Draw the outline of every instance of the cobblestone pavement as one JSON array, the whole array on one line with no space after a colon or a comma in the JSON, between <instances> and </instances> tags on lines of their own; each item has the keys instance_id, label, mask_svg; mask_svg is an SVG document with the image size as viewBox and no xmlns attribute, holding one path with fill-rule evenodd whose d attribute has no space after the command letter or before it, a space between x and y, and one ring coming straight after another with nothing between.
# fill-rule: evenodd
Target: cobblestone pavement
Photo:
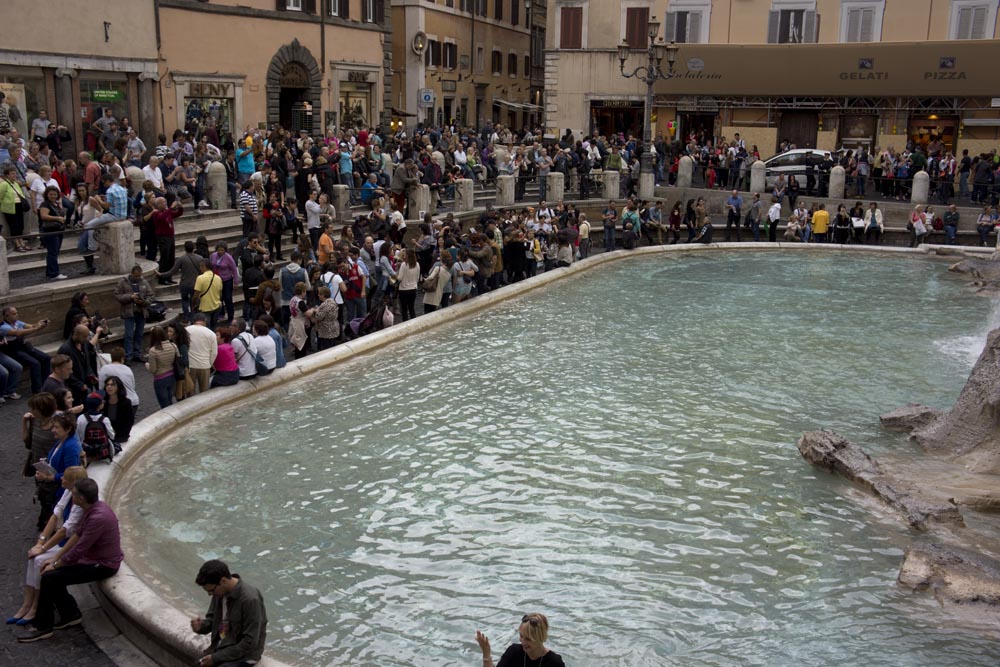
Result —
<instances>
[{"instance_id":1,"label":"cobblestone pavement","mask_svg":"<svg viewBox=\"0 0 1000 667\"><path fill-rule=\"evenodd\" d=\"M35 526L39 506L33 504L34 482L20 476L26 453L20 438L20 419L27 410L26 398L0 406L0 430L4 435L0 449L0 503L4 509L0 516L0 609L0 615L4 620L15 612L21 603L25 568L25 555L37 538ZM0 643L0 666L17 665L36 667L112 667L116 664L108 655L115 655L119 665L138 666L146 662L143 657L128 653L128 645L96 608L96 604L85 587L75 595L85 611L84 627L75 627L56 632L52 639L32 644L17 644L15 637L22 629L4 625L5 638ZM137 390L140 396L139 418L147 416L156 408L151 376L137 364L133 369L137 378ZM100 641L101 647L92 639L92 635Z\"/></svg>"}]
</instances>

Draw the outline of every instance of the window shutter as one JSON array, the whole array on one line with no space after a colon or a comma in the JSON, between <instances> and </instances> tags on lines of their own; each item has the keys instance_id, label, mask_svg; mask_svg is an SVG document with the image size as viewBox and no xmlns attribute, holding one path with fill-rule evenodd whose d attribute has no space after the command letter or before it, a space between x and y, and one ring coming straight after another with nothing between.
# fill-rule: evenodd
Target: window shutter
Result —
<instances>
[{"instance_id":1,"label":"window shutter","mask_svg":"<svg viewBox=\"0 0 1000 667\"><path fill-rule=\"evenodd\" d=\"M644 7L638 8L628 8L626 14L626 40L631 48L640 49L647 47L647 29L649 17L649 9Z\"/></svg>"},{"instance_id":2,"label":"window shutter","mask_svg":"<svg viewBox=\"0 0 1000 667\"><path fill-rule=\"evenodd\" d=\"M276 10L281 11L285 11L287 8L287 0L276 0Z\"/></svg>"},{"instance_id":3,"label":"window shutter","mask_svg":"<svg viewBox=\"0 0 1000 667\"><path fill-rule=\"evenodd\" d=\"M846 40L848 42L856 42L861 41L860 38L861 9L850 9L848 15L848 22Z\"/></svg>"},{"instance_id":4,"label":"window shutter","mask_svg":"<svg viewBox=\"0 0 1000 667\"><path fill-rule=\"evenodd\" d=\"M972 15L970 39L986 39L986 16L987 12L986 7L980 7L972 8Z\"/></svg>"},{"instance_id":5,"label":"window shutter","mask_svg":"<svg viewBox=\"0 0 1000 667\"><path fill-rule=\"evenodd\" d=\"M339 6L339 15L342 19L346 20L350 18L350 0L338 0Z\"/></svg>"},{"instance_id":6,"label":"window shutter","mask_svg":"<svg viewBox=\"0 0 1000 667\"><path fill-rule=\"evenodd\" d=\"M701 42L701 12L688 12L687 31L687 37L686 41L689 43L697 43Z\"/></svg>"},{"instance_id":7,"label":"window shutter","mask_svg":"<svg viewBox=\"0 0 1000 667\"><path fill-rule=\"evenodd\" d=\"M768 35L767 39L768 43L779 43L780 15L780 11L774 10L769 11L768 24Z\"/></svg>"},{"instance_id":8,"label":"window shutter","mask_svg":"<svg viewBox=\"0 0 1000 667\"><path fill-rule=\"evenodd\" d=\"M369 16L369 4L368 0L362 0L361 7L361 18L362 22L370 22L372 17Z\"/></svg>"},{"instance_id":9,"label":"window shutter","mask_svg":"<svg viewBox=\"0 0 1000 667\"><path fill-rule=\"evenodd\" d=\"M316 0L303 0L302 4L303 12L311 14L316 14Z\"/></svg>"},{"instance_id":10,"label":"window shutter","mask_svg":"<svg viewBox=\"0 0 1000 667\"><path fill-rule=\"evenodd\" d=\"M818 40L819 16L816 11L808 10L804 12L803 22L802 39L802 43L816 43Z\"/></svg>"},{"instance_id":11,"label":"window shutter","mask_svg":"<svg viewBox=\"0 0 1000 667\"><path fill-rule=\"evenodd\" d=\"M561 23L560 48L567 49L580 49L582 46L582 7L561 7Z\"/></svg>"},{"instance_id":12,"label":"window shutter","mask_svg":"<svg viewBox=\"0 0 1000 667\"><path fill-rule=\"evenodd\" d=\"M874 38L874 26L875 10L870 8L861 10L860 29L858 42L872 42Z\"/></svg>"},{"instance_id":13,"label":"window shutter","mask_svg":"<svg viewBox=\"0 0 1000 667\"><path fill-rule=\"evenodd\" d=\"M379 24L385 24L385 0L375 0L375 22Z\"/></svg>"},{"instance_id":14,"label":"window shutter","mask_svg":"<svg viewBox=\"0 0 1000 667\"><path fill-rule=\"evenodd\" d=\"M676 12L667 12L665 18L664 33L666 42L676 41L680 41L676 39Z\"/></svg>"},{"instance_id":15,"label":"window shutter","mask_svg":"<svg viewBox=\"0 0 1000 667\"><path fill-rule=\"evenodd\" d=\"M510 21L513 26L517 26L519 23L520 0L511 0L510 15ZM501 2L503 0L497 0Z\"/></svg>"}]
</instances>

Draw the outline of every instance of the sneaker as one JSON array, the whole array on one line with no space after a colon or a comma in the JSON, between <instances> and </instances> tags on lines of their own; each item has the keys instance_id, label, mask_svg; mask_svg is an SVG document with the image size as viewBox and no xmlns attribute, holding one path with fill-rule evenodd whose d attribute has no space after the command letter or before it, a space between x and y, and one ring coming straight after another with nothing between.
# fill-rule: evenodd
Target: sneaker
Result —
<instances>
[{"instance_id":1,"label":"sneaker","mask_svg":"<svg viewBox=\"0 0 1000 667\"><path fill-rule=\"evenodd\" d=\"M7 400L17 400L21 398L20 394L16 392L11 392L13 393L5 394L3 398Z\"/></svg>"},{"instance_id":2,"label":"sneaker","mask_svg":"<svg viewBox=\"0 0 1000 667\"><path fill-rule=\"evenodd\" d=\"M6 401L4 398L0 398L0 406L4 405Z\"/></svg>"},{"instance_id":3,"label":"sneaker","mask_svg":"<svg viewBox=\"0 0 1000 667\"><path fill-rule=\"evenodd\" d=\"M201 200L198 204L199 207L204 208L211 208L211 204L207 201L205 200Z\"/></svg>"},{"instance_id":4,"label":"sneaker","mask_svg":"<svg viewBox=\"0 0 1000 667\"><path fill-rule=\"evenodd\" d=\"M60 274L51 279L56 280L64 280L69 279L67 278L69 277L64 274Z\"/></svg>"},{"instance_id":5,"label":"sneaker","mask_svg":"<svg viewBox=\"0 0 1000 667\"><path fill-rule=\"evenodd\" d=\"M82 623L82 615L77 615L77 616L69 620L58 623L53 626L53 630L59 630L74 626L81 625Z\"/></svg>"},{"instance_id":6,"label":"sneaker","mask_svg":"<svg viewBox=\"0 0 1000 667\"><path fill-rule=\"evenodd\" d=\"M17 641L20 643L31 643L51 638L53 637L53 629L41 630L36 629L35 631L17 637Z\"/></svg>"},{"instance_id":7,"label":"sneaker","mask_svg":"<svg viewBox=\"0 0 1000 667\"><path fill-rule=\"evenodd\" d=\"M96 267L91 267L93 268L86 268L80 272L80 275L93 275L97 273Z\"/></svg>"}]
</instances>

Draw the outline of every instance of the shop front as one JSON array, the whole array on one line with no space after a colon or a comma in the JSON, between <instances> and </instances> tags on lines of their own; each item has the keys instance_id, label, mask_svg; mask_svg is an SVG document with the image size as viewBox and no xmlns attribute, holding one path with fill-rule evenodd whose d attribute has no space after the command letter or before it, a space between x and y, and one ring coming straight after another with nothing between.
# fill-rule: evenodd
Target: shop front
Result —
<instances>
[{"instance_id":1,"label":"shop front","mask_svg":"<svg viewBox=\"0 0 1000 667\"><path fill-rule=\"evenodd\" d=\"M5 102L9 107L9 116L12 127L18 130L22 137L29 137L29 130L32 120L38 117L39 110L46 110L51 118L53 114L46 102L46 88L45 79L41 68L22 68L16 67L8 68L0 67L0 91L6 95Z\"/></svg>"},{"instance_id":2,"label":"shop front","mask_svg":"<svg viewBox=\"0 0 1000 667\"><path fill-rule=\"evenodd\" d=\"M914 144L935 152L940 149L954 152L960 121L960 117L956 115L934 114L910 116L908 124L907 135Z\"/></svg>"},{"instance_id":3,"label":"shop front","mask_svg":"<svg viewBox=\"0 0 1000 667\"><path fill-rule=\"evenodd\" d=\"M242 113L244 76L236 75L210 75L176 72L171 76L175 90L177 115L175 128L183 128L195 137L200 136L201 132L213 122L221 138L240 129L243 125Z\"/></svg>"},{"instance_id":4,"label":"shop front","mask_svg":"<svg viewBox=\"0 0 1000 667\"><path fill-rule=\"evenodd\" d=\"M378 89L378 79L382 72L377 64L342 62L335 61L330 63L334 75L335 89L332 93L337 101L336 109L338 115L334 122L339 128L356 130L365 127L377 126L380 116Z\"/></svg>"},{"instance_id":5,"label":"shop front","mask_svg":"<svg viewBox=\"0 0 1000 667\"><path fill-rule=\"evenodd\" d=\"M620 134L641 136L645 102L625 99L601 99L590 101L590 118L589 131L591 135L596 131L602 135Z\"/></svg>"}]
</instances>

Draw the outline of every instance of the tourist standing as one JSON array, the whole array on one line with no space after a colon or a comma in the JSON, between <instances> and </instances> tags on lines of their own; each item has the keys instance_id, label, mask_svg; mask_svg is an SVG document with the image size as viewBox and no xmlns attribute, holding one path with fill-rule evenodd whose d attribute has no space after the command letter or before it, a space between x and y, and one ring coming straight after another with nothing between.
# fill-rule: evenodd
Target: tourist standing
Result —
<instances>
[{"instance_id":1,"label":"tourist standing","mask_svg":"<svg viewBox=\"0 0 1000 667\"><path fill-rule=\"evenodd\" d=\"M142 352L143 338L146 310L148 306L154 299L154 292L152 288L142 275L142 267L134 265L129 275L120 279L114 291L114 296L120 305L120 315L124 322L125 336L124 341L125 353L127 360L140 362L145 361Z\"/></svg>"},{"instance_id":2,"label":"tourist standing","mask_svg":"<svg viewBox=\"0 0 1000 667\"><path fill-rule=\"evenodd\" d=\"M192 318L192 324L186 327L189 340L188 361L188 371L194 383L194 393L200 393L209 389L210 372L215 362L218 351L218 341L215 333L206 326L207 316L203 313L195 313Z\"/></svg>"}]
</instances>

